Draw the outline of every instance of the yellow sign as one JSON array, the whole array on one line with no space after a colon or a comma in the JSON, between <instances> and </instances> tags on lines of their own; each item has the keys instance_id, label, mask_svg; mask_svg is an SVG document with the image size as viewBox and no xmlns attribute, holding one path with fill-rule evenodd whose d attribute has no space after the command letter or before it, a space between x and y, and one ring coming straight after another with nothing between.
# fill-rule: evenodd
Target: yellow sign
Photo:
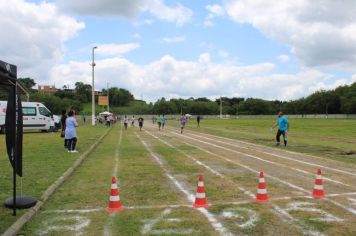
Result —
<instances>
[{"instance_id":1,"label":"yellow sign","mask_svg":"<svg viewBox=\"0 0 356 236\"><path fill-rule=\"evenodd\" d=\"M99 97L98 101L98 105L100 105L107 106L108 104L108 97L106 96L99 96L98 99Z\"/></svg>"}]
</instances>

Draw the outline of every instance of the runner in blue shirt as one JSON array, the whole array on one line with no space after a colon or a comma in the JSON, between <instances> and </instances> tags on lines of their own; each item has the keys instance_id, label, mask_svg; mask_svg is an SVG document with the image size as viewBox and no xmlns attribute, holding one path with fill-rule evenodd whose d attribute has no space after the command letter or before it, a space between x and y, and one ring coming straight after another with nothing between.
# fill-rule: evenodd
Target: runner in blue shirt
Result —
<instances>
[{"instance_id":1,"label":"runner in blue shirt","mask_svg":"<svg viewBox=\"0 0 356 236\"><path fill-rule=\"evenodd\" d=\"M277 146L280 145L280 136L283 135L284 141L284 145L287 146L287 133L289 129L289 124L288 120L283 113L284 112L279 112L278 117L279 117L276 123L272 128L272 129L278 126L278 130L276 136L276 144Z\"/></svg>"}]
</instances>

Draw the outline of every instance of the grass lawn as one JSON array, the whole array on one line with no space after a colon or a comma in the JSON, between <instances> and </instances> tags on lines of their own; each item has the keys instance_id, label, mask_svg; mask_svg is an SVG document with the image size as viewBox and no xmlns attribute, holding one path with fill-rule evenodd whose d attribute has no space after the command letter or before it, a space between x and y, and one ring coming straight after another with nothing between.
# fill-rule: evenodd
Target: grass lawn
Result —
<instances>
[{"instance_id":1,"label":"grass lawn","mask_svg":"<svg viewBox=\"0 0 356 236\"><path fill-rule=\"evenodd\" d=\"M270 130L275 120L269 119L205 120L201 121L201 127L197 129L195 119L188 122L184 135L172 133L173 128L178 131L177 121L168 121L169 127L162 131L147 124L141 133L136 126L123 131L120 125L113 127L97 148L91 153L74 173L54 194L38 213L19 233L27 235L39 235L43 234L60 235L82 234L87 235L129 235L152 234L176 235L180 234L197 235L218 235L215 224L210 224L206 216L193 208L187 194L195 194L198 175L203 174L205 181L208 199L212 205L208 208L209 214L222 223L226 230L237 234L258 235L299 235L309 231L333 235L336 230L345 235L355 233L353 226L353 215L327 201L320 201L303 198L313 186L314 176L298 173L291 169L287 171L277 171L280 167L232 153L226 150L239 148L213 149L209 142L204 145L190 138L189 131L196 131L245 141L275 147L274 134ZM350 163L355 163L356 131L356 120L336 120L292 119L287 150L313 154ZM59 134L41 133L30 133L25 135L24 148L24 194L39 198L48 186L54 182L80 155L65 152ZM257 185L257 174L246 169L260 170L262 166L267 169L270 195L274 199L272 204L257 204L253 200ZM82 154L108 129L102 126L92 127L88 125L78 128L79 144L78 149ZM117 176L124 211L110 214L105 211L109 198L111 176ZM5 170L0 173L1 195L3 200L11 195L11 170L3 146L1 150L0 166ZM309 212L301 207L288 211L294 225L299 227L293 227L275 212L276 207L283 209L291 209L296 202L313 209ZM4 231L16 218L11 216L11 210L0 208L0 232ZM314 171L314 167L305 166L300 163L292 163L253 154L287 167L303 168ZM283 182L271 179L275 175L284 181L289 181L298 187L307 189L307 193L287 188ZM322 221L327 211L334 217L344 217L345 221ZM341 186L341 193L355 191L351 182L346 182L347 186ZM339 186L334 187L330 185L327 189L330 193L338 193ZM349 195L338 201L345 205ZM202 151L202 149L211 150L211 154ZM280 198L292 195L291 199ZM342 163L352 169L352 165ZM252 223L247 220L254 219ZM240 166L245 165L247 169Z\"/></svg>"},{"instance_id":2,"label":"grass lawn","mask_svg":"<svg viewBox=\"0 0 356 236\"><path fill-rule=\"evenodd\" d=\"M86 125L81 126L77 129L78 141L77 149L80 153L68 153L63 144L63 139L59 137L61 133L27 132L24 134L23 149L23 166L22 191L23 195L28 195L39 199L45 190L73 164L79 156L87 150L98 138L104 134L106 128L99 126L93 127ZM5 146L5 135L1 135L0 138L2 144L0 147L0 196L1 205L6 198L12 196L12 168L8 159ZM0 233L5 231L11 224L25 212L25 210L18 210L16 217L12 215L12 210L0 206ZM17 178L17 194L21 193L20 184L21 186L20 178Z\"/></svg>"}]
</instances>

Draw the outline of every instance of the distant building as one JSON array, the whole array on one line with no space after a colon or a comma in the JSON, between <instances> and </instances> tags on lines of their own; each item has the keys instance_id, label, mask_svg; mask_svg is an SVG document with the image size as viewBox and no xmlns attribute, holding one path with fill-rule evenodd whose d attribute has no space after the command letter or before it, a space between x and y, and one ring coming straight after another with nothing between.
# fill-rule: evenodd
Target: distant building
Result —
<instances>
[{"instance_id":1,"label":"distant building","mask_svg":"<svg viewBox=\"0 0 356 236\"><path fill-rule=\"evenodd\" d=\"M56 92L57 90L54 85L52 86L45 85L43 86L39 85L38 87L38 91L39 93L48 94L52 94Z\"/></svg>"}]
</instances>

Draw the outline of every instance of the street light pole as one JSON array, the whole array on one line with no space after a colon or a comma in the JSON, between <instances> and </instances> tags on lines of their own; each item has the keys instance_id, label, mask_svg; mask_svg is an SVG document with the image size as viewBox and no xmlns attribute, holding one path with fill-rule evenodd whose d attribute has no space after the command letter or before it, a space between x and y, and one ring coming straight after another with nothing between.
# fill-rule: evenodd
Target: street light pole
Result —
<instances>
[{"instance_id":1,"label":"street light pole","mask_svg":"<svg viewBox=\"0 0 356 236\"><path fill-rule=\"evenodd\" d=\"M108 102L107 107L107 111L110 112L109 107L109 83L107 83L107 98Z\"/></svg>"},{"instance_id":2,"label":"street light pole","mask_svg":"<svg viewBox=\"0 0 356 236\"><path fill-rule=\"evenodd\" d=\"M96 46L92 48L92 65L91 63L92 69L92 126L95 126L95 96L94 79L94 68L96 64L95 65L94 58L94 50L97 49L97 46Z\"/></svg>"}]
</instances>

